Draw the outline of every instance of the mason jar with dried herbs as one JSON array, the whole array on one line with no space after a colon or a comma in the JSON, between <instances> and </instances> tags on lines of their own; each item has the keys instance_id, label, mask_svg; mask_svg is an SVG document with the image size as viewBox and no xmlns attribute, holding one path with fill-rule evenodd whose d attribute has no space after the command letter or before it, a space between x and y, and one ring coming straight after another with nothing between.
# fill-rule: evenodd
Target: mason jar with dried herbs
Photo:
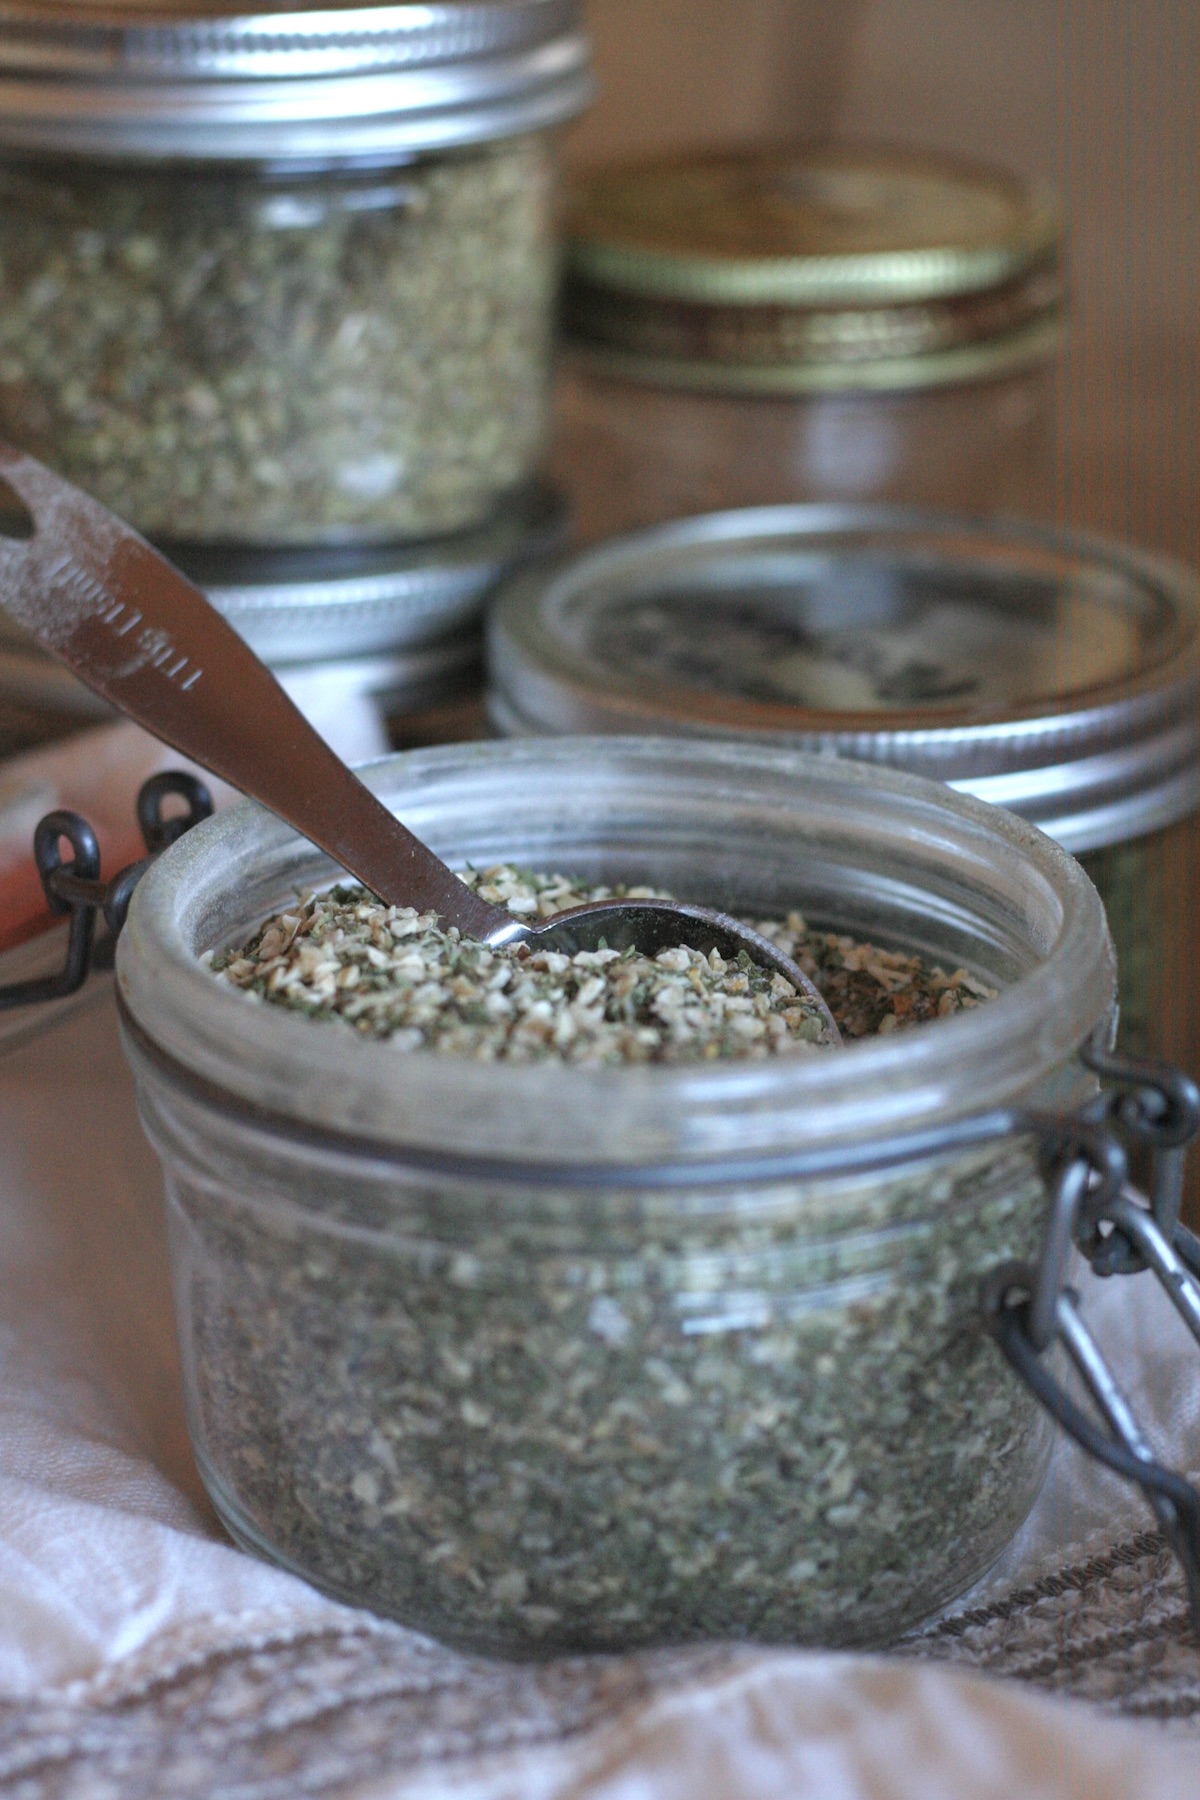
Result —
<instances>
[{"instance_id":1,"label":"mason jar with dried herbs","mask_svg":"<svg viewBox=\"0 0 1200 1800\"><path fill-rule=\"evenodd\" d=\"M1013 174L931 153L841 145L784 150L712 153L599 172L579 185L568 216L564 310L565 354L559 389L557 469L571 485L583 536L589 539L711 508L817 500L886 500L1028 514L1045 510L1051 442L1051 365L1063 324L1060 228L1053 202Z\"/></svg>"},{"instance_id":2,"label":"mason jar with dried herbs","mask_svg":"<svg viewBox=\"0 0 1200 1800\"><path fill-rule=\"evenodd\" d=\"M0 23L0 434L46 461L156 540L274 546L427 538L476 525L527 480L544 451L556 262L552 228L556 127L586 104L590 83L576 0L495 0L489 4L347 6L256 16L178 6L148 22L140 5L96 10L82 1L53 9L16 4Z\"/></svg>"},{"instance_id":3,"label":"mason jar with dried herbs","mask_svg":"<svg viewBox=\"0 0 1200 1800\"><path fill-rule=\"evenodd\" d=\"M369 771L375 791L437 852L519 913L552 910L597 885L650 887L769 922L809 949L852 1043L837 1049L784 997L789 1044L765 1044L752 972L729 970L721 1028L688 1041L668 992L714 1016L718 972L667 950L652 972L658 1005L652 1046L620 958L594 973L536 957L520 969L341 886L330 862L250 804L194 829L139 884L118 953L118 990L143 1120L164 1166L185 1394L197 1461L220 1514L239 1541L339 1595L476 1650L529 1656L727 1637L840 1644L885 1642L984 1572L1033 1503L1049 1455L1049 1423L989 1339L980 1282L998 1263L1036 1251L1049 1203L1034 1144L1019 1124L972 1142L967 1122L1016 1106L1069 1112L1093 1090L1077 1051L1111 1016L1114 965L1099 898L1076 862L1019 818L908 775L756 744L614 738L478 744L418 752ZM557 992L584 976L571 1005L594 1011L607 981L618 1012L560 1040Z\"/></svg>"},{"instance_id":4,"label":"mason jar with dried herbs","mask_svg":"<svg viewBox=\"0 0 1200 1800\"><path fill-rule=\"evenodd\" d=\"M1122 1044L1134 1052L1167 1058L1200 1078L1200 980L1190 920L1200 880L1200 587L1191 570L1116 543L1047 528L902 509L812 506L712 514L631 536L512 583L492 619L490 704L495 724L512 733L664 732L768 741L910 769L1019 812L1079 856L1104 898L1119 958ZM1200 1184L1190 1171L1192 1217L1200 1221Z\"/></svg>"}]
</instances>

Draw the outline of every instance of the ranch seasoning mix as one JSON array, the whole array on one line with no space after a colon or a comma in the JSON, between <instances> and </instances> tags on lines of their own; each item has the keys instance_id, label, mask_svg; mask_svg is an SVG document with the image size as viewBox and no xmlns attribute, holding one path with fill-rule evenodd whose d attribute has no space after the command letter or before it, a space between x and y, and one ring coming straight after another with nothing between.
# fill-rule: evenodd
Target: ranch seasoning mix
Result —
<instances>
[{"instance_id":1,"label":"ranch seasoning mix","mask_svg":"<svg viewBox=\"0 0 1200 1800\"><path fill-rule=\"evenodd\" d=\"M17 3L0 24L0 433L50 464L149 535L182 542L287 545L427 538L477 524L532 475L544 445L555 267L551 221L556 163L552 127L579 111L589 95L587 53L574 0L496 0L492 5L346 6L259 16L171 7L150 32L135 1L104 11L77 0L53 9Z\"/></svg>"}]
</instances>

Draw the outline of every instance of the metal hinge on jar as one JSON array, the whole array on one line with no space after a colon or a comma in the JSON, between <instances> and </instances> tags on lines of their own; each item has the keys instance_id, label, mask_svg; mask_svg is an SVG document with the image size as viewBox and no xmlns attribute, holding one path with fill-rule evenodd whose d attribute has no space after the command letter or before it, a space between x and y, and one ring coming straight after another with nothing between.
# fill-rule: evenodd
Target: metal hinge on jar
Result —
<instances>
[{"instance_id":1,"label":"metal hinge on jar","mask_svg":"<svg viewBox=\"0 0 1200 1800\"><path fill-rule=\"evenodd\" d=\"M1069 1284L1072 1253L1077 1249L1101 1277L1153 1272L1195 1340L1200 1344L1200 1240L1179 1220L1186 1149L1200 1129L1200 1088L1173 1065L1113 1053L1099 1033L1080 1055L1104 1084L1098 1098L1082 1110L1077 1133L1068 1121L1039 1133L1052 1202L1040 1256L1034 1264L1003 1263L984 1282L983 1303L990 1330L1010 1365L1069 1436L1090 1455L1141 1488L1184 1572L1194 1635L1200 1640L1200 1494L1187 1478L1161 1464L1081 1313L1079 1293ZM1072 1395L1050 1367L1049 1351L1060 1344L1089 1398L1091 1411ZM1132 1185L1122 1139L1149 1154L1149 1195Z\"/></svg>"},{"instance_id":2,"label":"metal hinge on jar","mask_svg":"<svg viewBox=\"0 0 1200 1800\"><path fill-rule=\"evenodd\" d=\"M166 771L145 781L137 797L136 814L148 855L105 881L101 878L101 857L96 835L89 823L74 811L56 810L41 818L34 835L34 857L51 915L70 918L64 967L56 974L0 986L0 1012L66 998L82 986L91 970L108 968L138 880L160 853L213 811L211 796L201 781L181 771ZM170 796L183 800L185 811L169 818L164 814L164 803ZM108 933L97 943L96 923L102 916ZM71 846L72 859L64 861L63 841Z\"/></svg>"}]
</instances>

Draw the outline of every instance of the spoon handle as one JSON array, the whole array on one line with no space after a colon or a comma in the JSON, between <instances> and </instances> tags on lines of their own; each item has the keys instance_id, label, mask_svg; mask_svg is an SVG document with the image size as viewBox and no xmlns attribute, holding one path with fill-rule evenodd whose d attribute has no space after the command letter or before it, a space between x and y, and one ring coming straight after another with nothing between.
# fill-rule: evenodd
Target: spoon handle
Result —
<instances>
[{"instance_id":1,"label":"spoon handle","mask_svg":"<svg viewBox=\"0 0 1200 1800\"><path fill-rule=\"evenodd\" d=\"M470 936L482 936L512 916L478 898L357 779L307 721L267 668L199 591L141 537L97 502L33 459L0 442L0 477L25 505L32 530L24 537L0 536L0 603L44 648L69 667L82 681L157 737L272 810L388 903L432 911Z\"/></svg>"}]
</instances>

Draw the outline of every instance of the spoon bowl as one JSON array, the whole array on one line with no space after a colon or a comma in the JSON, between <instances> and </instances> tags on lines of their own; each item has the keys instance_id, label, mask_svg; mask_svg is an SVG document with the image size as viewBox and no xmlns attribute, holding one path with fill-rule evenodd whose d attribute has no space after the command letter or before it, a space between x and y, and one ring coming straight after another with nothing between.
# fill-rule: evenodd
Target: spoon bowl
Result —
<instances>
[{"instance_id":1,"label":"spoon bowl","mask_svg":"<svg viewBox=\"0 0 1200 1800\"><path fill-rule=\"evenodd\" d=\"M727 913L690 904L660 899L604 899L565 910L533 926L513 918L514 931L501 927L486 940L493 945L526 943L569 955L604 948L623 950L630 947L650 956L682 944L734 963L741 954L749 954L754 962L778 973L807 994L816 997L829 1021L828 1010L811 981L770 940Z\"/></svg>"}]
</instances>

